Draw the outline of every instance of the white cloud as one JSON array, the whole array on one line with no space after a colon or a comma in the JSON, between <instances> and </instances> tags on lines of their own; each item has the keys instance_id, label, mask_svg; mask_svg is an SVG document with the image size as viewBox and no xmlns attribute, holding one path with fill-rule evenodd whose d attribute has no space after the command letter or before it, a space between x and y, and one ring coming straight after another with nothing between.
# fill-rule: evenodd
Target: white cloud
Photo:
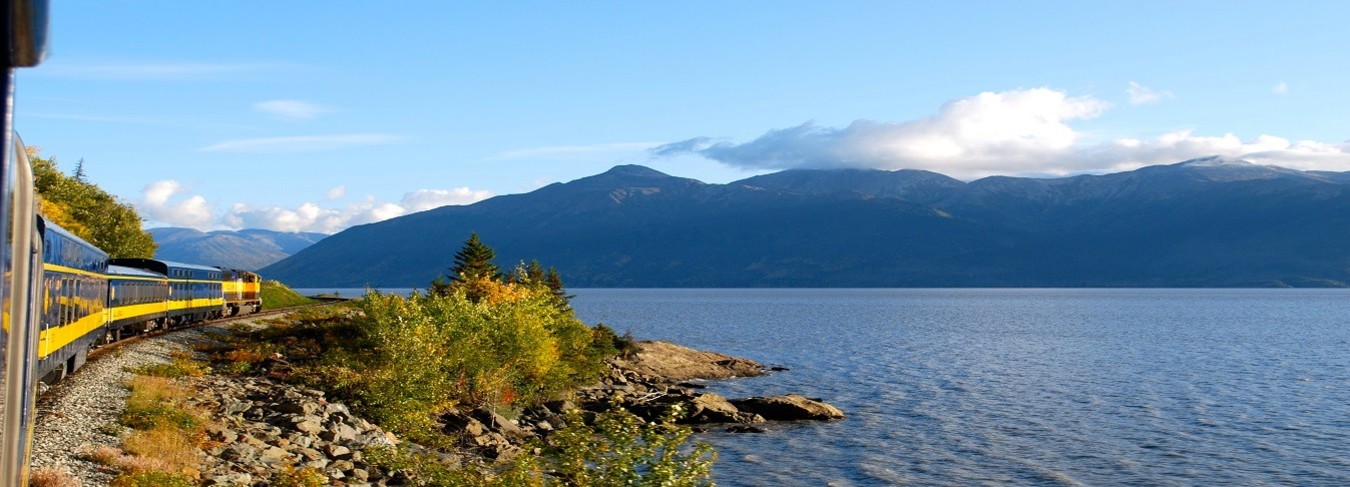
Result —
<instances>
[{"instance_id":1,"label":"white cloud","mask_svg":"<svg viewBox=\"0 0 1350 487\"><path fill-rule=\"evenodd\" d=\"M336 200L345 197L346 193L346 189L345 185L340 185L330 189L325 193L325 197L330 200Z\"/></svg>"},{"instance_id":2,"label":"white cloud","mask_svg":"<svg viewBox=\"0 0 1350 487\"><path fill-rule=\"evenodd\" d=\"M274 205L268 205L256 207L242 203L235 204L222 218L224 225L231 228L253 228L287 232L308 232L335 233L351 226L376 222L403 215L407 212L398 205L390 203L381 203L372 198L368 198L362 201L350 204L342 208L323 208L316 203L306 202L293 209Z\"/></svg>"},{"instance_id":3,"label":"white cloud","mask_svg":"<svg viewBox=\"0 0 1350 487\"><path fill-rule=\"evenodd\" d=\"M1281 94L1279 95L1287 94L1288 90L1288 86L1286 82L1280 80L1273 88L1272 86L1272 91L1276 94Z\"/></svg>"},{"instance_id":4,"label":"white cloud","mask_svg":"<svg viewBox=\"0 0 1350 487\"><path fill-rule=\"evenodd\" d=\"M405 137L387 134L336 134L334 135L290 136L234 140L222 142L198 149L207 152L279 153L328 151L355 146L391 144L406 140Z\"/></svg>"},{"instance_id":5,"label":"white cloud","mask_svg":"<svg viewBox=\"0 0 1350 487\"><path fill-rule=\"evenodd\" d=\"M324 113L334 112L334 109L301 100L270 100L254 103L252 106L253 110L285 118L298 119L309 119Z\"/></svg>"},{"instance_id":6,"label":"white cloud","mask_svg":"<svg viewBox=\"0 0 1350 487\"><path fill-rule=\"evenodd\" d=\"M473 190L467 187L460 187L447 190L439 189L423 189L404 194L399 205L408 212L416 212L448 205L464 205L473 203L492 197L492 192L485 190Z\"/></svg>"},{"instance_id":7,"label":"white cloud","mask_svg":"<svg viewBox=\"0 0 1350 487\"><path fill-rule=\"evenodd\" d=\"M1332 144L1307 140L1297 141L1270 135L1261 135L1245 141L1233 133L1216 136L1195 136L1190 129L1168 133L1148 140L1124 138L1084 150L1078 156L1083 160L1078 166L1106 170L1127 170L1147 165L1168 163L1215 155L1243 159L1253 162L1306 170L1328 170L1343 171L1350 170L1350 143Z\"/></svg>"},{"instance_id":8,"label":"white cloud","mask_svg":"<svg viewBox=\"0 0 1350 487\"><path fill-rule=\"evenodd\" d=\"M811 122L787 129L773 130L755 140L741 144L698 138L654 148L655 155L673 155L680 152L692 152L730 165L763 169L812 167L817 168L857 167L886 168L925 168L963 175L995 173L1010 166L1033 167L1072 149L1080 135L1066 121L1094 118L1108 108L1109 104L1089 96L1072 97L1063 92L1044 88L995 93L989 92L945 103L935 116L899 123L858 120L842 129L820 127Z\"/></svg>"},{"instance_id":9,"label":"white cloud","mask_svg":"<svg viewBox=\"0 0 1350 487\"><path fill-rule=\"evenodd\" d=\"M424 189L406 193L398 203L382 202L371 196L341 207L326 207L314 202L306 202L292 208L275 205L253 205L237 203L224 213L215 226L235 229L254 228L288 232L306 232L335 233L352 226L381 221L415 212L447 205L462 205L474 203L492 196L489 191L462 187L447 190L437 189ZM345 186L339 186L329 190L326 196L332 197L338 190L345 194Z\"/></svg>"},{"instance_id":10,"label":"white cloud","mask_svg":"<svg viewBox=\"0 0 1350 487\"><path fill-rule=\"evenodd\" d=\"M1063 174L1130 169L1144 165L1175 162L1198 157L1220 155L1304 169L1350 170L1350 144L1291 140L1266 134L1246 141L1233 134L1200 136L1187 129L1148 139L1126 137L1088 145L1071 123L1096 117L1109 108L1108 104L1089 96L1075 97L1054 89L1038 88L994 93L989 92L948 102L933 116L906 122L880 122L860 119L843 128L820 127L811 122L785 129L773 130L752 141L739 144L701 137L659 146L648 151L655 157L695 154L733 166L758 169L831 168L925 169L967 179L990 175Z\"/></svg>"},{"instance_id":11,"label":"white cloud","mask_svg":"<svg viewBox=\"0 0 1350 487\"><path fill-rule=\"evenodd\" d=\"M170 225L200 228L209 224L212 218L211 208L203 197L196 195L181 197L187 190L180 182L172 180L162 180L150 183L142 191L142 199L136 206L142 215L148 220Z\"/></svg>"},{"instance_id":12,"label":"white cloud","mask_svg":"<svg viewBox=\"0 0 1350 487\"><path fill-rule=\"evenodd\" d=\"M1170 98L1174 95L1169 91L1162 91L1156 90L1133 81L1130 81L1126 90L1131 104L1136 105L1151 103L1159 101L1163 98Z\"/></svg>"},{"instance_id":13,"label":"white cloud","mask_svg":"<svg viewBox=\"0 0 1350 487\"><path fill-rule=\"evenodd\" d=\"M151 183L144 188L136 207L151 226L166 225L209 230L225 228L236 229L254 228L288 232L306 232L335 233L352 226L381 221L415 212L448 205L467 205L491 197L491 192L463 187L448 189L422 189L406 193L398 203L378 201L373 195L339 207L325 207L322 203L306 202L294 207L237 203L225 211L218 211L201 196L189 194L189 188L176 180L164 180ZM332 200L345 196L346 186L336 186L325 193L325 197Z\"/></svg>"}]
</instances>

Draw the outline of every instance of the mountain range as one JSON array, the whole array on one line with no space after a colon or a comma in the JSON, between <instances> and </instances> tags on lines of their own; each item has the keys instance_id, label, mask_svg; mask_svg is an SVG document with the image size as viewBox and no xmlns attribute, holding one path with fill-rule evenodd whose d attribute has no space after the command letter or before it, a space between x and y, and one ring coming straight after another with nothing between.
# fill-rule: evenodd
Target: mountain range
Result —
<instances>
[{"instance_id":1,"label":"mountain range","mask_svg":"<svg viewBox=\"0 0 1350 487\"><path fill-rule=\"evenodd\" d=\"M346 229L261 270L265 275L299 287L421 287L448 269L456 252L472 230L498 251L498 264L506 268L529 258L557 268L571 287L1343 287L1350 283L1350 173L1304 171L1213 157L1110 174L1047 178L994 176L966 182L933 172L916 170L788 170L724 184L709 184L633 165L619 166L601 174L520 194L499 196L467 206L448 206Z\"/></svg>"},{"instance_id":2,"label":"mountain range","mask_svg":"<svg viewBox=\"0 0 1350 487\"><path fill-rule=\"evenodd\" d=\"M247 270L257 270L287 257L325 238L327 234L303 232L283 232L255 229L204 232L189 228L164 227L148 229L158 246L155 257L164 260L193 263L204 263L215 266Z\"/></svg>"}]
</instances>

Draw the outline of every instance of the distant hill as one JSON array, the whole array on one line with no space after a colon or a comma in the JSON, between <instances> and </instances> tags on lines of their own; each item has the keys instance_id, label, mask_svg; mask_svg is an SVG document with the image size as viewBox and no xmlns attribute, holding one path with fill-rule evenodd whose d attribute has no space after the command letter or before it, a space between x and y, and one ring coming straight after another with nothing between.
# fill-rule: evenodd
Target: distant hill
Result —
<instances>
[{"instance_id":1,"label":"distant hill","mask_svg":"<svg viewBox=\"0 0 1350 487\"><path fill-rule=\"evenodd\" d=\"M253 229L203 232L195 229L172 227L148 229L158 246L155 258L174 261L235 268L247 270L257 270L291 255L325 238L325 234L304 232L292 233Z\"/></svg>"},{"instance_id":2,"label":"distant hill","mask_svg":"<svg viewBox=\"0 0 1350 487\"><path fill-rule=\"evenodd\" d=\"M1054 178L991 177L965 182L928 171L790 170L722 185L675 177L641 166L619 166L607 172L523 194L499 196L469 206L448 206L345 230L264 269L265 273L300 287L422 286L452 265L453 256L471 230L498 250L498 264L508 268L519 260L535 258L557 267L570 287L1087 287L1346 286L1350 281L1350 173L1302 171L1221 158L1206 158L1118 173Z\"/></svg>"}]
</instances>

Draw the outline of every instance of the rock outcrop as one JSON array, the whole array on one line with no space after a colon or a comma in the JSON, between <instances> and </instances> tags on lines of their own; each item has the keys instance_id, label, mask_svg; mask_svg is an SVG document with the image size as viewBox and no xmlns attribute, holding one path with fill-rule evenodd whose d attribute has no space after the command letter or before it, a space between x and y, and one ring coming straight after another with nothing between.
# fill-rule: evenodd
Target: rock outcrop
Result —
<instances>
[{"instance_id":1,"label":"rock outcrop","mask_svg":"<svg viewBox=\"0 0 1350 487\"><path fill-rule=\"evenodd\" d=\"M764 375L766 369L754 361L711 352L704 352L660 341L639 341L639 351L631 357L611 360L609 371L598 385L578 392L578 401L581 407L597 411L614 402L646 420L656 420L675 407L684 412L681 422L688 424L732 424L728 432L759 432L764 430L746 425L768 421L832 420L845 418L842 411L821 401L794 394L764 398L729 400L717 394L700 392L703 386L682 381L754 376Z\"/></svg>"},{"instance_id":2,"label":"rock outcrop","mask_svg":"<svg viewBox=\"0 0 1350 487\"><path fill-rule=\"evenodd\" d=\"M764 375L765 371L764 367L754 361L712 352L701 351L661 341L643 341L638 343L639 351L631 357L615 359L614 364L622 369L639 373L646 376L662 378L666 381L677 382L698 379L723 379L739 377L751 377Z\"/></svg>"},{"instance_id":3,"label":"rock outcrop","mask_svg":"<svg viewBox=\"0 0 1350 487\"><path fill-rule=\"evenodd\" d=\"M744 399L732 400L731 403L742 412L759 415L769 420L782 421L807 420L835 420L844 418L844 413L838 409L817 399L811 399L795 394L765 397L753 397Z\"/></svg>"}]
</instances>

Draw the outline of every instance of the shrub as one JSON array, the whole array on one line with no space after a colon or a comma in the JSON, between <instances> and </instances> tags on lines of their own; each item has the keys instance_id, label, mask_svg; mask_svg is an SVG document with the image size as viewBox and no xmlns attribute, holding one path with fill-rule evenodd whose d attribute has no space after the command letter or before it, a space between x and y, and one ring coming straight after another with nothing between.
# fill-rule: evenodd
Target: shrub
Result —
<instances>
[{"instance_id":1,"label":"shrub","mask_svg":"<svg viewBox=\"0 0 1350 487\"><path fill-rule=\"evenodd\" d=\"M200 421L198 415L182 406L191 392L165 377L149 376L134 376L128 383L130 391L127 401L127 406L120 419L122 424L135 429L150 429L162 424L182 428L195 428Z\"/></svg>"},{"instance_id":2,"label":"shrub","mask_svg":"<svg viewBox=\"0 0 1350 487\"><path fill-rule=\"evenodd\" d=\"M62 468L51 466L34 469L31 473L29 483L30 487L80 487L80 482L74 478Z\"/></svg>"},{"instance_id":3,"label":"shrub","mask_svg":"<svg viewBox=\"0 0 1350 487\"><path fill-rule=\"evenodd\" d=\"M170 362L146 365L131 371L137 374L168 378L197 377L204 375L210 370L204 363L194 360L189 352L170 352Z\"/></svg>"},{"instance_id":4,"label":"shrub","mask_svg":"<svg viewBox=\"0 0 1350 487\"><path fill-rule=\"evenodd\" d=\"M193 438L182 430L166 425L160 425L147 430L139 430L134 432L123 441L123 447L126 452L135 456L154 458L160 462L155 462L154 469L175 472L180 472L193 469L198 465L200 453Z\"/></svg>"},{"instance_id":5,"label":"shrub","mask_svg":"<svg viewBox=\"0 0 1350 487\"><path fill-rule=\"evenodd\" d=\"M131 473L125 473L113 479L109 485L113 487L195 487L196 483L191 477L185 474L156 471L140 471Z\"/></svg>"},{"instance_id":6,"label":"shrub","mask_svg":"<svg viewBox=\"0 0 1350 487\"><path fill-rule=\"evenodd\" d=\"M112 467L117 466L123 457L123 453L120 449L108 446L100 446L82 455L83 458L100 465Z\"/></svg>"},{"instance_id":7,"label":"shrub","mask_svg":"<svg viewBox=\"0 0 1350 487\"><path fill-rule=\"evenodd\" d=\"M610 410L597 416L593 426L586 426L580 410L568 411L567 426L548 437L550 446L545 453L545 459L558 477L567 485L606 486L690 486L711 485L711 468L716 459L716 453L709 444L702 443L686 448L684 444L692 434L690 427L674 424L681 411L673 409L664 420L643 424L641 419L616 404Z\"/></svg>"},{"instance_id":8,"label":"shrub","mask_svg":"<svg viewBox=\"0 0 1350 487\"><path fill-rule=\"evenodd\" d=\"M186 401L191 393L187 388L166 377L136 375L128 381L129 392L126 409L119 421L134 429L123 440L122 446L127 455L117 457L111 451L101 454L109 461L116 461L124 473L112 482L113 486L168 485L193 485L201 455L198 444L204 437L204 413L186 406Z\"/></svg>"},{"instance_id":9,"label":"shrub","mask_svg":"<svg viewBox=\"0 0 1350 487\"><path fill-rule=\"evenodd\" d=\"M601 350L602 353L607 353L607 356L619 356L625 358L633 358L640 349L635 338L632 336L631 331L626 331L623 335L619 335L611 328L602 323L595 326L594 331L597 347L604 347L608 345L607 349Z\"/></svg>"},{"instance_id":10,"label":"shrub","mask_svg":"<svg viewBox=\"0 0 1350 487\"><path fill-rule=\"evenodd\" d=\"M270 487L321 487L330 485L328 478L317 469L306 467L298 470L288 466L280 472L274 475L270 483Z\"/></svg>"},{"instance_id":11,"label":"shrub","mask_svg":"<svg viewBox=\"0 0 1350 487\"><path fill-rule=\"evenodd\" d=\"M518 403L533 404L565 390L597 379L605 354L613 350L607 340L598 340L591 329L554 304L548 291L485 280L475 282L482 294L475 303L461 287L444 296L414 294L407 297L372 292L361 304L362 315L352 322L352 339L334 341L349 349L346 353L329 350L322 366L310 371L342 372L345 367L362 368L354 384L345 383L353 397L379 423L401 434L431 427L432 415L456 403L493 407Z\"/></svg>"},{"instance_id":12,"label":"shrub","mask_svg":"<svg viewBox=\"0 0 1350 487\"><path fill-rule=\"evenodd\" d=\"M482 465L474 465L456 469L448 467L432 454L414 452L405 447L379 446L364 450L365 457L368 462L396 475L408 479L408 485L423 487L529 487L547 485L535 457L523 455L504 465L499 465L495 468Z\"/></svg>"}]
</instances>

